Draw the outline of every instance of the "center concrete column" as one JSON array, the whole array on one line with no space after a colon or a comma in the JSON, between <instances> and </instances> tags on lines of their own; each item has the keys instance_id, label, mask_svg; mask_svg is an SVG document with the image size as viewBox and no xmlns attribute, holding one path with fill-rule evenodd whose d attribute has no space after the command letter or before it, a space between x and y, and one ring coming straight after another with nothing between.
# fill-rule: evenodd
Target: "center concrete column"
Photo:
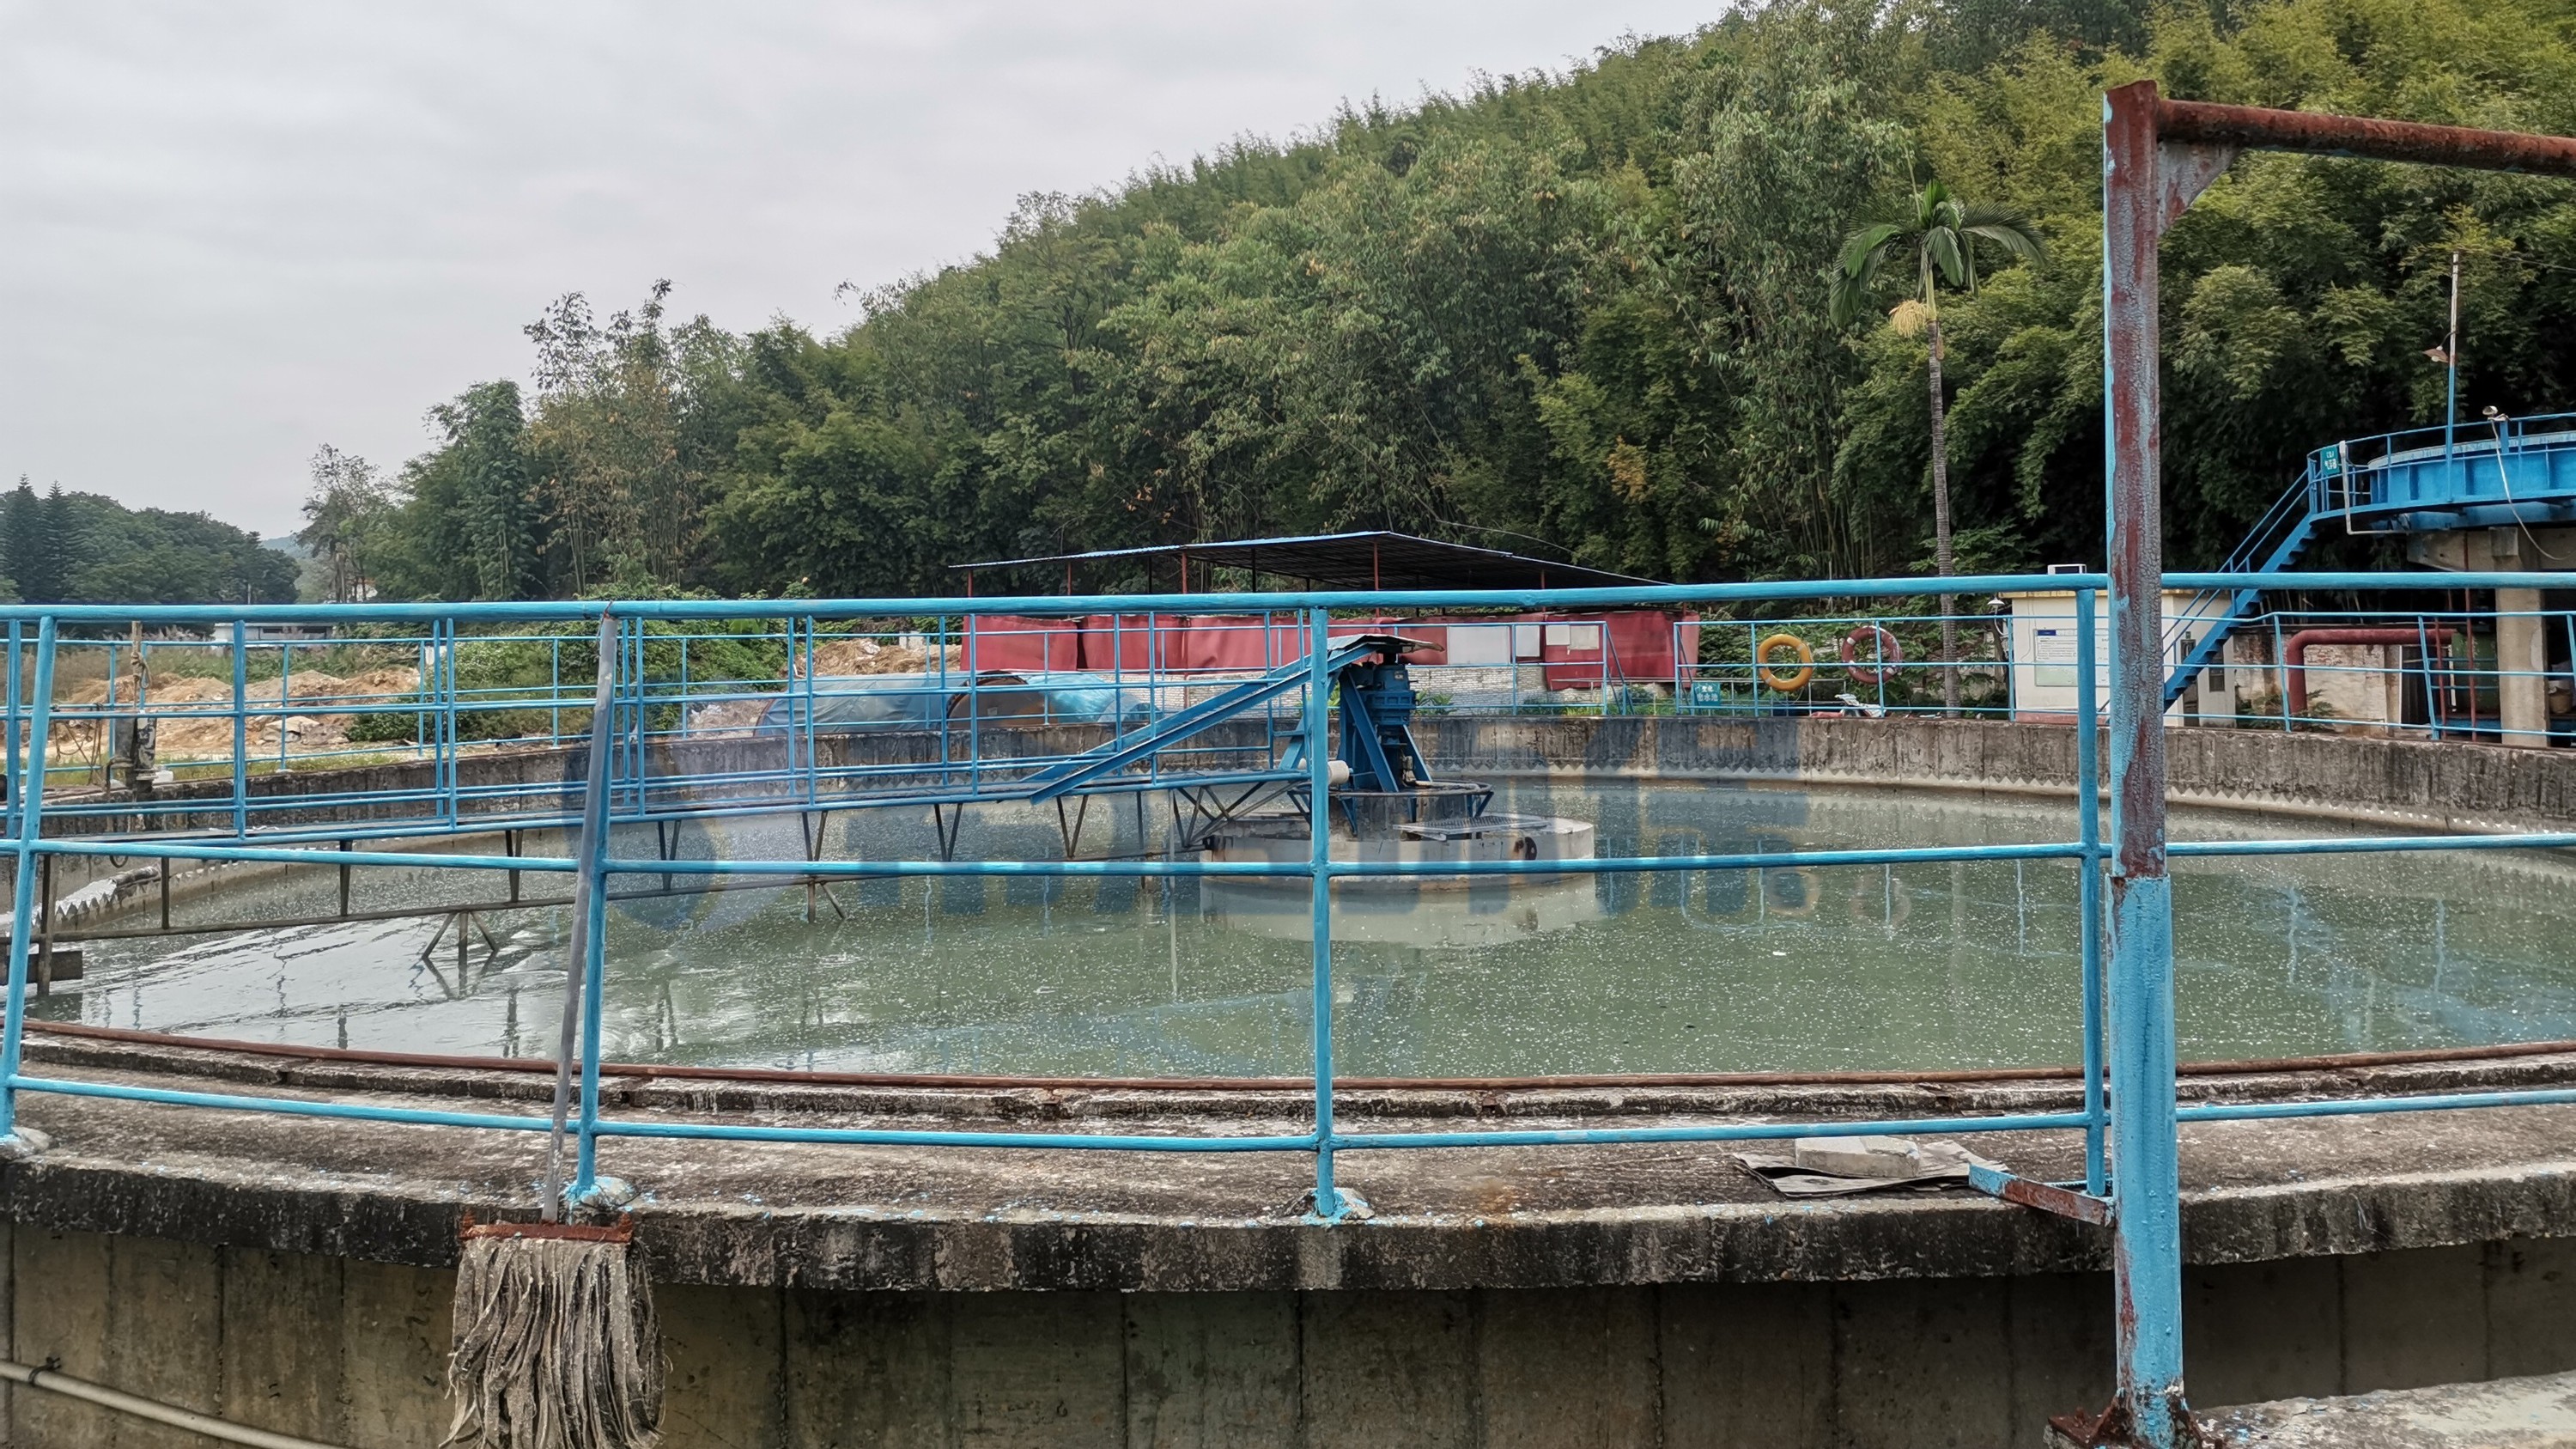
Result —
<instances>
[{"instance_id":1,"label":"center concrete column","mask_svg":"<svg viewBox=\"0 0 2576 1449\"><path fill-rule=\"evenodd\" d=\"M2521 747L2546 747L2548 740L2546 621L2538 616L2542 605L2540 591L2531 589L2500 589L2496 591L2499 686L2499 712L2506 745Z\"/></svg>"}]
</instances>

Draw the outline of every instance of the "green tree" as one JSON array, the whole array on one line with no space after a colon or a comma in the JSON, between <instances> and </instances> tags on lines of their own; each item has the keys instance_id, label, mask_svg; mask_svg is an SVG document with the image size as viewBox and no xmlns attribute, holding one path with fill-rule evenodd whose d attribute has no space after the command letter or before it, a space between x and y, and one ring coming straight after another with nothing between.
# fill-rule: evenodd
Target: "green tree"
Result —
<instances>
[{"instance_id":1,"label":"green tree","mask_svg":"<svg viewBox=\"0 0 2576 1449\"><path fill-rule=\"evenodd\" d=\"M61 553L49 547L45 535L46 501L37 494L24 474L0 508L0 531L5 531L5 563L8 574L22 600L47 603L61 598Z\"/></svg>"},{"instance_id":2,"label":"green tree","mask_svg":"<svg viewBox=\"0 0 2576 1449\"><path fill-rule=\"evenodd\" d=\"M662 326L671 283L656 281L643 306L595 323L585 297L568 293L524 330L538 348L536 412L528 423L526 442L540 495L546 503L557 585L577 594L599 583L614 583L629 591L689 582L698 565L707 479L701 460L685 453L687 398L678 359L684 339ZM701 320L683 333L711 340L715 331Z\"/></svg>"},{"instance_id":3,"label":"green tree","mask_svg":"<svg viewBox=\"0 0 2576 1449\"><path fill-rule=\"evenodd\" d=\"M1976 242L1990 241L2012 255L2035 263L2045 260L2044 239L2029 220L2009 208L1962 202L1936 179L1914 192L1902 217L1864 225L1847 238L1830 294L1834 321L1847 325L1867 303L1890 262L1901 260L1911 272L1907 296L1890 319L1901 335L1926 335L1926 348L1936 571L1944 581L1955 575L1946 439L1940 294L1943 283L1974 295L1978 282ZM1944 706L1954 716L1959 700L1955 595L1940 595Z\"/></svg>"},{"instance_id":4,"label":"green tree","mask_svg":"<svg viewBox=\"0 0 2576 1449\"><path fill-rule=\"evenodd\" d=\"M306 523L296 537L307 550L317 574L317 592L330 603L346 603L374 597L373 577L384 544L391 499L375 467L363 458L326 444L317 449L310 462L310 486L301 510Z\"/></svg>"}]
</instances>

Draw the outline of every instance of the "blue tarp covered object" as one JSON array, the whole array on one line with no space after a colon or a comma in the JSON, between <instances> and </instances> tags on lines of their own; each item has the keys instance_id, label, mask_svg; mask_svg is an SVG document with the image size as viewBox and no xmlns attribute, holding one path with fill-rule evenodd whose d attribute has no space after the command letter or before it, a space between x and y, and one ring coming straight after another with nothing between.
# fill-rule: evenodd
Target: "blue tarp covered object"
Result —
<instances>
[{"instance_id":1,"label":"blue tarp covered object","mask_svg":"<svg viewBox=\"0 0 2576 1449\"><path fill-rule=\"evenodd\" d=\"M1008 722L1015 725L1144 723L1152 718L1150 695L1104 674L1077 671L1013 674L988 671L978 677L911 674L817 678L812 694L813 727L820 732L929 729L943 720ZM801 685L792 687L765 709L757 727L761 733L781 733L804 725L808 695Z\"/></svg>"}]
</instances>

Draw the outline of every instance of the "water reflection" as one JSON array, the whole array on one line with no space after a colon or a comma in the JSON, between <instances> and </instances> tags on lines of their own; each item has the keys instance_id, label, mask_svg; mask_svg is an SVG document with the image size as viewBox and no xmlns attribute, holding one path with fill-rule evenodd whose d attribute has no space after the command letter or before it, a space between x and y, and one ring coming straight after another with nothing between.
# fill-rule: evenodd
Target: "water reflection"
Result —
<instances>
[{"instance_id":1,"label":"water reflection","mask_svg":"<svg viewBox=\"0 0 2576 1449\"><path fill-rule=\"evenodd\" d=\"M1350 1073L1406 1075L2024 1065L2077 1059L2075 875L2060 861L1606 874L1541 885L1478 884L1343 899L1335 914L1337 1051ZM623 1059L864 1070L1151 1074L1295 1074L1307 1055L1306 888L1189 881L879 877L834 885L674 893L621 902L612 915L607 1049ZM2576 923L2566 864L2526 852L2178 860L2175 867L2182 1051L2194 1059L2576 1037ZM93 944L87 982L42 1004L45 1013L111 1025L321 1045L487 1054L544 1054L552 1044L564 962L561 910L477 911L460 964L455 922L439 918L288 927L246 935ZM1495 809L1589 820L1603 857L2062 839L2073 833L2065 803L1923 792L1803 791L1689 784L1596 787L1502 781ZM328 869L252 879L181 909L181 917L330 914L337 880ZM936 848L926 812L832 816L825 852L863 858L920 857ZM1062 849L1053 812L997 810L966 825L960 854L1047 859ZM688 826L674 851L802 858L800 827L793 820ZM409 872L359 872L356 907L451 899L470 887ZM1158 853L1169 846L1150 812L1095 813L1087 847ZM2175 833L2196 838L2324 832L2316 823L2186 811ZM651 854L649 830L620 853Z\"/></svg>"}]
</instances>

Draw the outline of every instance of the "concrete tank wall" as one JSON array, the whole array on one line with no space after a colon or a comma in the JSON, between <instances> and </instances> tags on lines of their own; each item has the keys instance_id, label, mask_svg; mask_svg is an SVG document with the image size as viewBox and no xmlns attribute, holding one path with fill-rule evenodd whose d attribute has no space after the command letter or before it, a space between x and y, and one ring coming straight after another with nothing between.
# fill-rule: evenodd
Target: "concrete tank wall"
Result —
<instances>
[{"instance_id":1,"label":"concrete tank wall","mask_svg":"<svg viewBox=\"0 0 2576 1449\"><path fill-rule=\"evenodd\" d=\"M1051 1293L867 1293L665 1285L656 1292L672 1371L665 1420L670 1449L823 1449L915 1445L1533 1449L1556 1445L1732 1448L2039 1445L2043 1416L2106 1399L2111 1315L2105 1274L2050 1274L2008 1278L1445 1292ZM448 1422L442 1376L454 1275L440 1269L18 1226L8 1256L9 1356L263 1427L368 1449L431 1449ZM2576 1318L2566 1313L2576 1242L2529 1241L2192 1269L2187 1344L2195 1401L2208 1405L2576 1369ZM50 1449L192 1449L210 1442L21 1387L8 1407L8 1443Z\"/></svg>"}]
</instances>

